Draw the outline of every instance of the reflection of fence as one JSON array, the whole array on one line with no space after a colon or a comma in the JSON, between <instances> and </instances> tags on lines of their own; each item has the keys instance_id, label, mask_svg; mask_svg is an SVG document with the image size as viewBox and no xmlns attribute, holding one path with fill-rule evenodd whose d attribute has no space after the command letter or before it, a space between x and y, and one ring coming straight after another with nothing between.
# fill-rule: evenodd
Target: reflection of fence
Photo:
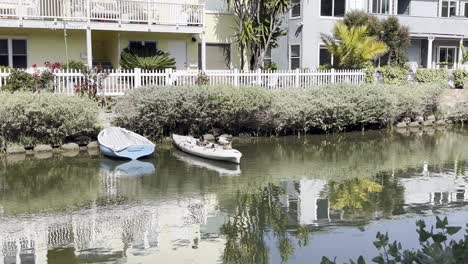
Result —
<instances>
[{"instance_id":1,"label":"reflection of fence","mask_svg":"<svg viewBox=\"0 0 468 264\"><path fill-rule=\"evenodd\" d=\"M264 71L212 70L204 72L207 78L207 85L226 85L238 87L245 87L258 86L270 89L304 88L314 86L318 86L337 83L346 83L356 85L361 84L365 82L365 73L361 70L332 70L323 71ZM125 94L129 90L143 86L190 86L197 85L200 73L197 71L174 71L171 69L150 71L138 69L129 70L117 69L115 70L110 70L102 82L102 93L109 96ZM82 84L86 78L80 71L72 70L60 70L55 72L54 84L54 88L57 93L73 94L76 86ZM0 71L0 87L4 85L9 75L9 71Z\"/></svg>"}]
</instances>

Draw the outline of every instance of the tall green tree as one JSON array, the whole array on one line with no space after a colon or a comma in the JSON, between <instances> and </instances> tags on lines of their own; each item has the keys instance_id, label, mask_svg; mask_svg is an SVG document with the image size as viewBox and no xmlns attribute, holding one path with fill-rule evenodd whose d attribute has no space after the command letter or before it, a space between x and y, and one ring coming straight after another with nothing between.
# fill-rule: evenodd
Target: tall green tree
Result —
<instances>
[{"instance_id":1,"label":"tall green tree","mask_svg":"<svg viewBox=\"0 0 468 264\"><path fill-rule=\"evenodd\" d=\"M407 50L411 44L411 39L409 29L407 26L402 26L397 17L389 17L385 19L379 19L376 17L361 11L353 11L346 14L343 23L349 27L367 26L369 35L373 36L382 41L388 46L388 51L385 55L384 64L404 66L408 59Z\"/></svg>"},{"instance_id":2,"label":"tall green tree","mask_svg":"<svg viewBox=\"0 0 468 264\"><path fill-rule=\"evenodd\" d=\"M364 68L366 62L373 60L385 54L388 49L386 45L375 37L369 35L367 25L349 27L343 23L337 23L334 28L333 35L328 35L322 34L322 40L329 51L334 57L334 68L348 68L355 69Z\"/></svg>"},{"instance_id":3,"label":"tall green tree","mask_svg":"<svg viewBox=\"0 0 468 264\"><path fill-rule=\"evenodd\" d=\"M258 69L262 67L264 57L269 48L277 47L279 37L286 35L287 31L282 27L283 15L287 13L291 7L291 0L228 0L233 9L237 26L235 38L238 43L241 55L241 66L243 69L246 63L244 56L246 53L249 57L249 63L250 69Z\"/></svg>"}]
</instances>

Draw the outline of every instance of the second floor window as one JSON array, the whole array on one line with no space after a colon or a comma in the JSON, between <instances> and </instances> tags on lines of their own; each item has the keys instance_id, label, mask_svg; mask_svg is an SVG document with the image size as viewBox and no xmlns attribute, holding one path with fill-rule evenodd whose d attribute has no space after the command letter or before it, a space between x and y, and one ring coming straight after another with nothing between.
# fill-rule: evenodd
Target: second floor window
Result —
<instances>
[{"instance_id":1,"label":"second floor window","mask_svg":"<svg viewBox=\"0 0 468 264\"><path fill-rule=\"evenodd\" d=\"M292 6L291 11L291 16L292 18L301 17L301 0L292 0L291 2Z\"/></svg>"},{"instance_id":2,"label":"second floor window","mask_svg":"<svg viewBox=\"0 0 468 264\"><path fill-rule=\"evenodd\" d=\"M325 16L342 17L345 15L346 7L345 0L321 0L321 16Z\"/></svg>"},{"instance_id":3,"label":"second floor window","mask_svg":"<svg viewBox=\"0 0 468 264\"><path fill-rule=\"evenodd\" d=\"M392 0L372 0L372 13L377 14L389 14L390 12L390 1Z\"/></svg>"},{"instance_id":4,"label":"second floor window","mask_svg":"<svg viewBox=\"0 0 468 264\"><path fill-rule=\"evenodd\" d=\"M456 1L452 0L448 0L450 1L443 1L442 4L442 10L441 16L444 17L451 17L456 15Z\"/></svg>"}]
</instances>

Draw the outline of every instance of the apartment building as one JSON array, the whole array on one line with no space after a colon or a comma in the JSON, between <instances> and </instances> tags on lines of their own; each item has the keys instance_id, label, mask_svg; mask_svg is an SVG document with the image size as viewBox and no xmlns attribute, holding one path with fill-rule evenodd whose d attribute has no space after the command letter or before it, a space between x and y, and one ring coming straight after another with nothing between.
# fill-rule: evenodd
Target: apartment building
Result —
<instances>
[{"instance_id":1,"label":"apartment building","mask_svg":"<svg viewBox=\"0 0 468 264\"><path fill-rule=\"evenodd\" d=\"M408 51L409 61L412 67L436 68L443 64L454 65L448 67L458 67L461 59L460 45L468 45L465 39L468 34L468 0L316 0L312 1L298 0L293 0L294 6L285 19L285 25L288 30L288 35L280 40L280 46L268 53L267 62L275 62L283 69L309 68L314 69L321 65L330 64L332 59L326 48L322 44L321 33L330 34L335 23L343 18L346 13L355 10L360 10L379 17L397 16L402 24L409 27L412 39L411 46Z\"/></svg>"},{"instance_id":2,"label":"apartment building","mask_svg":"<svg viewBox=\"0 0 468 264\"><path fill-rule=\"evenodd\" d=\"M219 0L72 0L0 0L0 66L7 66L15 68L28 68L35 64L41 66L45 62L55 62L64 63L71 60L82 61L88 65L99 64L118 69L121 51L128 46L136 47L145 46L150 49L160 49L169 53L175 58L177 69L228 69L236 66L236 49L232 47L232 28L233 18L224 2Z\"/></svg>"}]
</instances>

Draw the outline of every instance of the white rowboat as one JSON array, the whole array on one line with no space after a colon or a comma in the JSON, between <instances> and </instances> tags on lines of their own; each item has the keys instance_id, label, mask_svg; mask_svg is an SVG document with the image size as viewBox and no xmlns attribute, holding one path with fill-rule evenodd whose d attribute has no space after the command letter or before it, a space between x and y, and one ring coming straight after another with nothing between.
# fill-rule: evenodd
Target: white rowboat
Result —
<instances>
[{"instance_id":1,"label":"white rowboat","mask_svg":"<svg viewBox=\"0 0 468 264\"><path fill-rule=\"evenodd\" d=\"M234 163L239 164L242 156L242 153L237 150L233 149L226 149L219 145L211 143L205 146L200 145L200 141L192 137L188 136L172 135L174 145L182 151L196 156L208 159L221 161L225 161Z\"/></svg>"},{"instance_id":2,"label":"white rowboat","mask_svg":"<svg viewBox=\"0 0 468 264\"><path fill-rule=\"evenodd\" d=\"M135 160L139 158L151 155L155 150L155 145L150 141L144 137L135 133L122 128L116 127L109 127L100 132L98 136L98 140L101 152L106 156L116 158L125 158Z\"/></svg>"}]
</instances>

